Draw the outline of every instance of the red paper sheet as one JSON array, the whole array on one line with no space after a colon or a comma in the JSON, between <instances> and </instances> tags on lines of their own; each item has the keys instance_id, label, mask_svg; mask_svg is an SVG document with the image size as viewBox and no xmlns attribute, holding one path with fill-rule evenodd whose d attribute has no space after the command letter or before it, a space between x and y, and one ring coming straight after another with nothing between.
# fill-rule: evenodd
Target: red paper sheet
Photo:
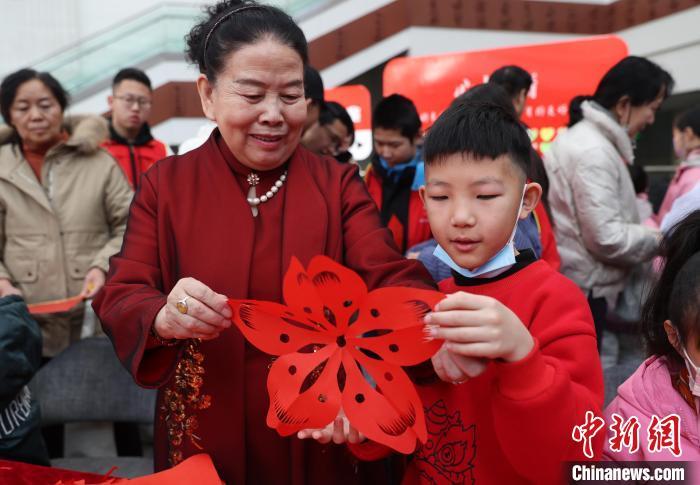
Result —
<instances>
[{"instance_id":1,"label":"red paper sheet","mask_svg":"<svg viewBox=\"0 0 700 485\"><path fill-rule=\"evenodd\" d=\"M90 484L116 483L121 479L112 479L113 481L109 482L105 475L101 475L35 465L19 462L0 460L0 484L5 485L53 485L57 483L70 484L77 484L81 483Z\"/></svg>"},{"instance_id":2,"label":"red paper sheet","mask_svg":"<svg viewBox=\"0 0 700 485\"><path fill-rule=\"evenodd\" d=\"M65 312L70 310L84 299L80 296L76 296L70 298L27 305L28 309L31 314L43 314Z\"/></svg>"},{"instance_id":3,"label":"red paper sheet","mask_svg":"<svg viewBox=\"0 0 700 485\"><path fill-rule=\"evenodd\" d=\"M350 422L367 437L403 453L411 453L415 448L417 439L424 443L427 436L422 404L413 385L401 366L416 365L430 358L440 348L440 341L425 342L423 318L445 295L439 292L409 288L383 288L368 292L365 284L357 274L325 256L318 256L312 259L306 271L295 257L284 279L283 293L286 305L249 300L228 300L233 312L233 321L249 341L263 352L279 356L271 367L267 384L271 402L266 423L285 437L303 429L323 428L334 420L342 407Z\"/></svg>"},{"instance_id":4,"label":"red paper sheet","mask_svg":"<svg viewBox=\"0 0 700 485\"><path fill-rule=\"evenodd\" d=\"M217 473L209 454L197 454L188 458L173 468L159 472L155 474L128 480L128 485L191 485L195 484L200 485L222 485L222 482Z\"/></svg>"},{"instance_id":5,"label":"red paper sheet","mask_svg":"<svg viewBox=\"0 0 700 485\"><path fill-rule=\"evenodd\" d=\"M111 472L104 475L99 475L74 471L15 462L0 460L0 484L5 485L130 485L221 485L222 482L217 473L210 457L206 454L198 454L188 458L173 468L139 478L129 479L111 477ZM113 472L118 474L118 468Z\"/></svg>"}]
</instances>

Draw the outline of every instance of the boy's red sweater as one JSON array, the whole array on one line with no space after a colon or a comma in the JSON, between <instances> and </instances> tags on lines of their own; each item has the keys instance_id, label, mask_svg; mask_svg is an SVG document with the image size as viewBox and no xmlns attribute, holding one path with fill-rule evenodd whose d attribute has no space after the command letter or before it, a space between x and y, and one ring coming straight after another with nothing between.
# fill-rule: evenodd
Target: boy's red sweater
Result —
<instances>
[{"instance_id":1,"label":"boy's red sweater","mask_svg":"<svg viewBox=\"0 0 700 485\"><path fill-rule=\"evenodd\" d=\"M527 357L516 363L492 362L483 374L458 386L437 380L425 386L417 386L426 411L428 441L416 451L403 480L404 484L439 484L462 483L470 484L565 483L564 461L585 461L582 444L571 439L573 428L584 423L587 409L600 416L603 402L603 380L592 318L586 299L574 283L555 271L544 261L518 263L507 272L494 279L450 279L442 281L439 288L447 294L462 291L493 297L512 310L528 328L535 339L535 347ZM385 447L372 442L350 447L360 459L377 459L389 453ZM600 459L605 431L603 427L593 441L594 458Z\"/></svg>"}]
</instances>

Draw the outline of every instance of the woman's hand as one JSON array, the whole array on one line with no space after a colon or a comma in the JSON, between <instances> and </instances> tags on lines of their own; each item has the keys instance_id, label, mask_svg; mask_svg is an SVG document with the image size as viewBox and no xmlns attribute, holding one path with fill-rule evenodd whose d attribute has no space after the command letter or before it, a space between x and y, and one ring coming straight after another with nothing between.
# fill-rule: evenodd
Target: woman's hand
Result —
<instances>
[{"instance_id":1,"label":"woman's hand","mask_svg":"<svg viewBox=\"0 0 700 485\"><path fill-rule=\"evenodd\" d=\"M6 278L0 278L0 297L6 297L4 296L14 295L23 296L22 292L17 287L13 286L10 280Z\"/></svg>"},{"instance_id":2,"label":"woman's hand","mask_svg":"<svg viewBox=\"0 0 700 485\"><path fill-rule=\"evenodd\" d=\"M226 296L216 293L204 284L193 278L184 278L179 280L168 296L166 305L162 307L155 318L154 329L157 335L164 339L182 339L197 338L208 340L218 337L221 331L231 326L232 313Z\"/></svg>"},{"instance_id":3,"label":"woman's hand","mask_svg":"<svg viewBox=\"0 0 700 485\"><path fill-rule=\"evenodd\" d=\"M100 289L104 286L106 278L105 272L101 269L96 267L93 267L86 273L83 286L80 295L83 299L89 299L94 297Z\"/></svg>"},{"instance_id":4,"label":"woman's hand","mask_svg":"<svg viewBox=\"0 0 700 485\"><path fill-rule=\"evenodd\" d=\"M360 443L366 439L361 433L352 426L341 408L338 415L335 420L322 429L308 429L302 430L297 433L297 438L302 439L312 438L320 443L327 444L332 440L335 444L349 443L354 444Z\"/></svg>"}]
</instances>

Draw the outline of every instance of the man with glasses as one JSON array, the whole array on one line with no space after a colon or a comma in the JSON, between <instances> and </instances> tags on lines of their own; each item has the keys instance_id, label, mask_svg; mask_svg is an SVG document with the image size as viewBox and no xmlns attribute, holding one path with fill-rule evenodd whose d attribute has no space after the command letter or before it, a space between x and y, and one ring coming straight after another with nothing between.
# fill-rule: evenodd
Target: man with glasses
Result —
<instances>
[{"instance_id":1,"label":"man with glasses","mask_svg":"<svg viewBox=\"0 0 700 485\"><path fill-rule=\"evenodd\" d=\"M343 106L337 103L326 101L321 110L318 120L308 129L302 135L301 143L308 149L320 155L327 155L335 157L339 156L341 153L346 152L352 143L351 139L354 138L354 126L350 116Z\"/></svg>"},{"instance_id":2,"label":"man with glasses","mask_svg":"<svg viewBox=\"0 0 700 485\"><path fill-rule=\"evenodd\" d=\"M145 72L135 68L125 68L118 72L113 81L113 94L108 97L108 103L111 110L110 129L110 138L102 144L103 148L107 149L118 162L125 174L129 182L134 189L138 187L140 176L157 161L173 153L165 143L153 138L147 120L151 110L152 102L152 91L151 82Z\"/></svg>"}]
</instances>

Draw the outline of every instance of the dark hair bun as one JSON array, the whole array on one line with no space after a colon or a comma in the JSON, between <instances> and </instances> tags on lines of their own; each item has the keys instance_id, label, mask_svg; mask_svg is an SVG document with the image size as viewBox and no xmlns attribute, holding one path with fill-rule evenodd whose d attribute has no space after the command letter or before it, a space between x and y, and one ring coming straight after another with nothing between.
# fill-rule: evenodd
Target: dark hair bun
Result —
<instances>
[{"instance_id":1,"label":"dark hair bun","mask_svg":"<svg viewBox=\"0 0 700 485\"><path fill-rule=\"evenodd\" d=\"M223 0L204 9L204 19L194 26L186 37L186 56L193 63L213 82L224 67L227 57L244 46L253 44L263 38L273 38L297 52L305 65L308 60L308 47L304 34L291 17L278 8L248 0Z\"/></svg>"},{"instance_id":2,"label":"dark hair bun","mask_svg":"<svg viewBox=\"0 0 700 485\"><path fill-rule=\"evenodd\" d=\"M219 17L225 13L250 3L243 0L224 0L212 5L203 7L204 19L194 26L189 33L185 36L186 46L185 54L188 60L194 64L198 65L200 72L205 72L203 61L203 56L204 42L207 35Z\"/></svg>"}]
</instances>

